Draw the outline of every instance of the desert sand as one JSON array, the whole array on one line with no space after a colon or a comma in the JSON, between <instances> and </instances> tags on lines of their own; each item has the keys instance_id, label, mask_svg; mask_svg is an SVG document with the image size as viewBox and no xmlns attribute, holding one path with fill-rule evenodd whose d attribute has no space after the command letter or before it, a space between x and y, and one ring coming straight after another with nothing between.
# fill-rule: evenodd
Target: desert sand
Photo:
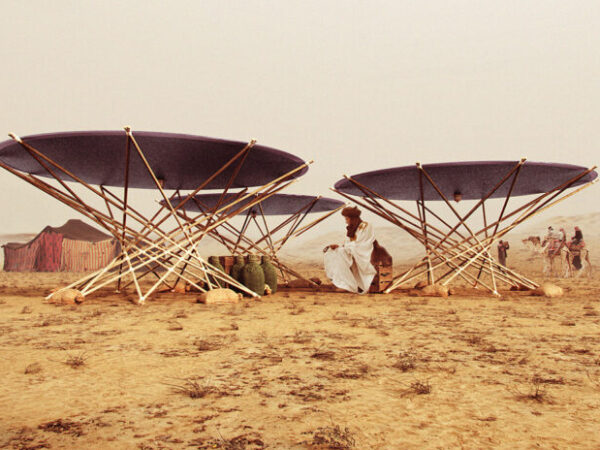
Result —
<instances>
[{"instance_id":1,"label":"desert sand","mask_svg":"<svg viewBox=\"0 0 600 450\"><path fill-rule=\"evenodd\" d=\"M481 291L441 298L425 298L412 293L354 295L346 293L282 290L271 296L232 305L197 305L197 294L155 294L143 307L128 302L133 294L115 294L109 289L92 296L79 306L55 306L42 301L50 289L76 279L78 274L0 273L0 360L3 368L0 389L0 446L8 448L134 448L138 449L193 448L253 449L334 448L384 449L407 448L600 448L600 277L598 269L590 278L550 280L564 288L565 296L551 299L504 290L498 299ZM541 263L514 237L508 265L542 282ZM305 274L324 276L319 264L296 263Z\"/></svg>"}]
</instances>

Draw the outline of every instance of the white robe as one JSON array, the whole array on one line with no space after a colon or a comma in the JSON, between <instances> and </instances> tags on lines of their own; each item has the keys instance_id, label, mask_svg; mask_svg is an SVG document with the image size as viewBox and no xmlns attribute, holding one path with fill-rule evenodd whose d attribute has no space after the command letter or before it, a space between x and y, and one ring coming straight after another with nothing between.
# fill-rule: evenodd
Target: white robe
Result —
<instances>
[{"instance_id":1,"label":"white robe","mask_svg":"<svg viewBox=\"0 0 600 450\"><path fill-rule=\"evenodd\" d=\"M372 226L366 222L361 222L356 232L354 240L346 237L343 245L333 250L330 248L325 252L324 259L325 272L328 278L339 288L358 293L360 288L364 294L368 291L371 283L376 273L376 271L370 261L372 251L373 251L374 232Z\"/></svg>"}]
</instances>

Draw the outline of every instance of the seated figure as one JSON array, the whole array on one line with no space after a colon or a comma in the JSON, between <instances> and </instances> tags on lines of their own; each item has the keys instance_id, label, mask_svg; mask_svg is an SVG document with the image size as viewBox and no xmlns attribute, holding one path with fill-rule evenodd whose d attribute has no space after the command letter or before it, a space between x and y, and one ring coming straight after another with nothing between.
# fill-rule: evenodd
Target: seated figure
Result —
<instances>
[{"instance_id":1,"label":"seated figure","mask_svg":"<svg viewBox=\"0 0 600 450\"><path fill-rule=\"evenodd\" d=\"M346 221L346 237L342 245L333 244L324 248L324 264L326 274L337 287L351 292L364 294L368 291L376 272L371 260L374 249L382 248L375 241L373 227L360 219L361 211L356 207L346 207L341 211Z\"/></svg>"}]
</instances>

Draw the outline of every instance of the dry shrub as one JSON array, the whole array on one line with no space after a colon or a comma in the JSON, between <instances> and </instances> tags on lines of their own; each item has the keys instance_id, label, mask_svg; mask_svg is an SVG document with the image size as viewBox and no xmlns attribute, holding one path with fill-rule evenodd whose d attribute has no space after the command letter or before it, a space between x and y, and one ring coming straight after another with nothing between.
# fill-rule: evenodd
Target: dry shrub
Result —
<instances>
[{"instance_id":1,"label":"dry shrub","mask_svg":"<svg viewBox=\"0 0 600 450\"><path fill-rule=\"evenodd\" d=\"M310 342L313 338L312 334L307 332L298 330L294 334L291 338L292 342L299 344L304 344Z\"/></svg>"},{"instance_id":2,"label":"dry shrub","mask_svg":"<svg viewBox=\"0 0 600 450\"><path fill-rule=\"evenodd\" d=\"M198 449L212 449L235 450L239 450L262 449L267 448L262 439L261 435L255 432L240 435L226 440L217 429L219 436L208 440L201 438L194 439L189 442L189 446L192 446Z\"/></svg>"},{"instance_id":3,"label":"dry shrub","mask_svg":"<svg viewBox=\"0 0 600 450\"><path fill-rule=\"evenodd\" d=\"M2 442L0 440L0 446L3 448L9 448L27 450L33 450L51 448L51 446L46 439L42 439L31 427L23 426L15 431L15 435L11 437L6 441Z\"/></svg>"},{"instance_id":4,"label":"dry shrub","mask_svg":"<svg viewBox=\"0 0 600 450\"><path fill-rule=\"evenodd\" d=\"M355 367L349 368L335 374L334 375L335 377L345 379L359 379L364 377L370 372L370 367L366 364L361 364Z\"/></svg>"},{"instance_id":5,"label":"dry shrub","mask_svg":"<svg viewBox=\"0 0 600 450\"><path fill-rule=\"evenodd\" d=\"M81 367L85 365L87 360L90 357L86 356L86 352L81 352L78 354L74 354L76 355L69 354L67 358L64 363L74 369Z\"/></svg>"},{"instance_id":6,"label":"dry shrub","mask_svg":"<svg viewBox=\"0 0 600 450\"><path fill-rule=\"evenodd\" d=\"M546 384L544 379L537 375L533 375L526 391L523 391L515 386L516 387L509 388L509 391L515 395L519 400L531 400L540 403L551 403L550 397L548 394Z\"/></svg>"},{"instance_id":7,"label":"dry shrub","mask_svg":"<svg viewBox=\"0 0 600 450\"><path fill-rule=\"evenodd\" d=\"M484 340L483 336L479 334L474 333L466 336L464 339L468 344L475 345L481 345L484 341Z\"/></svg>"},{"instance_id":8,"label":"dry shrub","mask_svg":"<svg viewBox=\"0 0 600 450\"><path fill-rule=\"evenodd\" d=\"M32 308L28 306L24 306L21 311L20 313L23 314L28 314L32 313Z\"/></svg>"},{"instance_id":9,"label":"dry shrub","mask_svg":"<svg viewBox=\"0 0 600 450\"><path fill-rule=\"evenodd\" d=\"M356 441L353 435L347 427L343 428L336 424L331 426L318 428L313 434L312 442L309 443L310 446L322 449L332 449L341 450L353 448L356 446Z\"/></svg>"},{"instance_id":10,"label":"dry shrub","mask_svg":"<svg viewBox=\"0 0 600 450\"><path fill-rule=\"evenodd\" d=\"M406 372L414 369L415 367L417 358L412 352L408 351L401 351L396 362L391 366L393 367L402 371L402 372Z\"/></svg>"},{"instance_id":11,"label":"dry shrub","mask_svg":"<svg viewBox=\"0 0 600 450\"><path fill-rule=\"evenodd\" d=\"M422 381L418 380L411 383L408 389L403 392L403 396L412 394L421 395L425 395L430 393L432 387L428 380Z\"/></svg>"},{"instance_id":12,"label":"dry shrub","mask_svg":"<svg viewBox=\"0 0 600 450\"><path fill-rule=\"evenodd\" d=\"M221 349L227 342L224 336L216 335L206 338L198 338L194 340L193 344L198 351L213 351Z\"/></svg>"},{"instance_id":13,"label":"dry shrub","mask_svg":"<svg viewBox=\"0 0 600 450\"><path fill-rule=\"evenodd\" d=\"M214 385L213 385L208 382L199 383L199 382L189 378L185 379L181 379L182 384L176 384L162 383L171 387L174 392L181 394L194 399L198 398L202 398L212 393L218 392Z\"/></svg>"},{"instance_id":14,"label":"dry shrub","mask_svg":"<svg viewBox=\"0 0 600 450\"><path fill-rule=\"evenodd\" d=\"M53 421L42 424L38 426L39 429L44 431L58 433L60 434L65 433L78 437L84 434L81 423L74 422L70 420L66 419L58 419Z\"/></svg>"},{"instance_id":15,"label":"dry shrub","mask_svg":"<svg viewBox=\"0 0 600 450\"><path fill-rule=\"evenodd\" d=\"M481 351L489 353L504 352L509 351L505 348L499 348L494 345L495 344L490 343L481 347Z\"/></svg>"}]
</instances>

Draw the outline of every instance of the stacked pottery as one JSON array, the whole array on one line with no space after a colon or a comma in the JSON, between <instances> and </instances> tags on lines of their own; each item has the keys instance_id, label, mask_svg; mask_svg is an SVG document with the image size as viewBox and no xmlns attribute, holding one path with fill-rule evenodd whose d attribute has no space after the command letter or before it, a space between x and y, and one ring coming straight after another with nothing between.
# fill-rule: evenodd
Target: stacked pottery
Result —
<instances>
[{"instance_id":1,"label":"stacked pottery","mask_svg":"<svg viewBox=\"0 0 600 450\"><path fill-rule=\"evenodd\" d=\"M234 263L231 269L230 276L235 280L242 284L243 284L242 274L243 268L245 264L244 256L236 255ZM234 287L235 292L240 290Z\"/></svg>"},{"instance_id":2,"label":"stacked pottery","mask_svg":"<svg viewBox=\"0 0 600 450\"><path fill-rule=\"evenodd\" d=\"M215 256L210 256L208 260L209 264L213 266L214 268L218 270L224 275L225 273L223 266L220 264L219 257ZM212 283L218 287L222 288L226 288L227 284L222 280L215 277L210 277L210 279L211 283Z\"/></svg>"},{"instance_id":3,"label":"stacked pottery","mask_svg":"<svg viewBox=\"0 0 600 450\"><path fill-rule=\"evenodd\" d=\"M244 285L250 290L261 296L264 295L265 277L263 270L259 263L261 260L259 255L248 255L248 263L244 267L242 273L242 280Z\"/></svg>"},{"instance_id":4,"label":"stacked pottery","mask_svg":"<svg viewBox=\"0 0 600 450\"><path fill-rule=\"evenodd\" d=\"M262 262L261 267L263 270L265 280L265 284L269 286L272 294L276 293L277 289L277 271L275 267L271 262L270 256L262 256Z\"/></svg>"}]
</instances>

